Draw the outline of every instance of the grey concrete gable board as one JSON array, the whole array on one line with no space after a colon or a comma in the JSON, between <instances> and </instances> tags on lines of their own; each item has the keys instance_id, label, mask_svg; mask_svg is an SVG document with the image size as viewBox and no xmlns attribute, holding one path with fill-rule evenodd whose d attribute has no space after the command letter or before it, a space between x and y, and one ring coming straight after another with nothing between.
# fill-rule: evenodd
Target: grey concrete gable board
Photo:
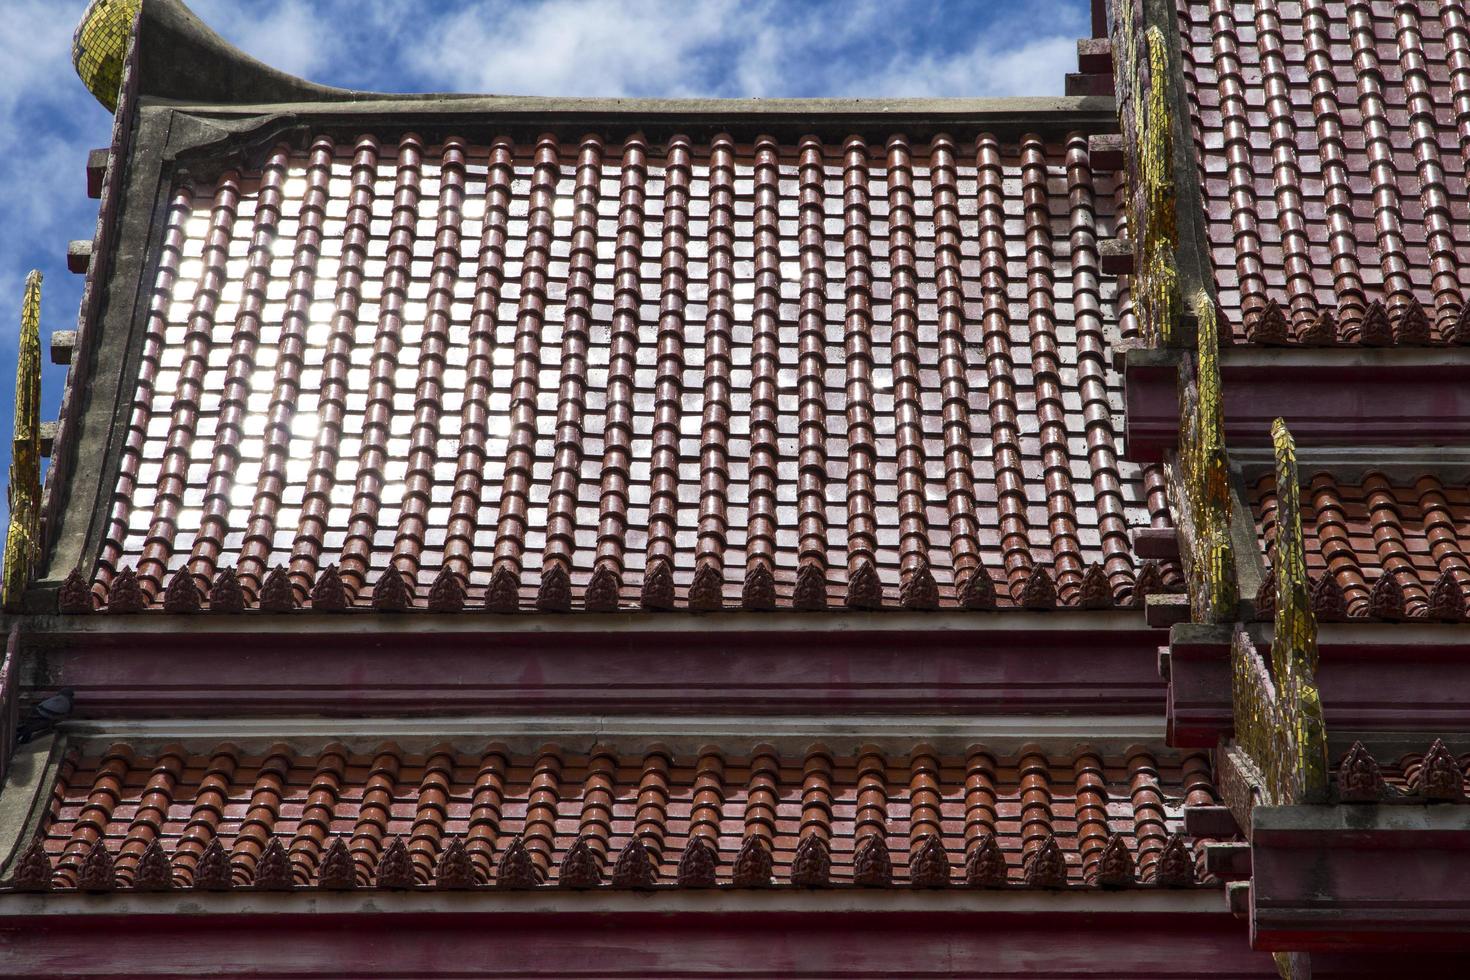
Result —
<instances>
[{"instance_id":1,"label":"grey concrete gable board","mask_svg":"<svg viewBox=\"0 0 1470 980\"><path fill-rule=\"evenodd\" d=\"M18 857L41 822L67 746L65 738L52 734L19 747L12 759L4 786L0 788L0 881L8 878Z\"/></svg>"}]
</instances>

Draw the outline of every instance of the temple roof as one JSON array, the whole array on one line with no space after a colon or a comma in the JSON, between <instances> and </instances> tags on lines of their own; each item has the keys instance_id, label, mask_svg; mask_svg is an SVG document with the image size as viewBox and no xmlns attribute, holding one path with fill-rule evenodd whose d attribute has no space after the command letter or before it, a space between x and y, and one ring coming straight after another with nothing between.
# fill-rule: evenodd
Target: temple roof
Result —
<instances>
[{"instance_id":1,"label":"temple roof","mask_svg":"<svg viewBox=\"0 0 1470 980\"><path fill-rule=\"evenodd\" d=\"M914 143L900 133L833 144L818 137L648 141L636 133L429 143L380 119L375 135L278 145L215 178L176 177L160 232L139 364L108 520L92 574L99 603L122 568L134 569L144 597L159 605L176 569L187 568L204 595L220 569L233 568L250 603L274 567L285 567L297 602L307 601L329 565L339 571L347 604L369 605L390 564L406 577L411 604L424 605L445 571L495 609L866 607L1109 606L1133 601L1139 572L1129 531L1170 524L1160 473L1120 460L1119 397L1107 347L1116 304L1098 273L1097 240L1112 224L1112 175L1092 173L1083 137L1000 139L981 129Z\"/></svg>"},{"instance_id":2,"label":"temple roof","mask_svg":"<svg viewBox=\"0 0 1470 980\"><path fill-rule=\"evenodd\" d=\"M1084 749L1048 753L1035 747L1004 757L978 745L961 754L942 754L925 745L887 756L875 746L783 752L769 745L678 755L655 743L641 750L548 744L528 752L494 744L471 752L448 744L412 752L390 743L353 749L337 742L306 753L281 744L248 752L230 743L203 750L173 746L153 751L123 743L74 749L62 763L44 839L55 889L159 888L157 842L173 887L414 887L650 885L723 886L811 885L1092 887L1129 884L1181 886L1197 881L1191 840L1181 835L1182 806L1216 801L1206 756L1135 747L1124 753ZM87 877L100 842L115 877ZM690 855L692 838L709 844L708 855Z\"/></svg>"},{"instance_id":3,"label":"temple roof","mask_svg":"<svg viewBox=\"0 0 1470 980\"><path fill-rule=\"evenodd\" d=\"M1250 5L1178 0L1184 81L1201 175L1208 251L1220 305L1238 341L1320 344L1333 338L1331 325L1314 327L1323 312L1335 318L1337 342L1372 346L1470 343L1470 315L1461 317L1470 274L1460 256L1470 235L1467 171L1470 160L1470 118L1463 107L1470 92L1470 35L1462 5L1350 2Z\"/></svg>"}]
</instances>

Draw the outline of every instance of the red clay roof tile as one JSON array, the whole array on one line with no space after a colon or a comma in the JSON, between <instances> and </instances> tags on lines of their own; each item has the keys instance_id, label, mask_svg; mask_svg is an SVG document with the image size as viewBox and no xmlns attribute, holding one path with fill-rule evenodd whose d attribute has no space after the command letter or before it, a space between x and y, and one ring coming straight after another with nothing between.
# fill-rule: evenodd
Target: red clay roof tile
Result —
<instances>
[{"instance_id":1,"label":"red clay roof tile","mask_svg":"<svg viewBox=\"0 0 1470 980\"><path fill-rule=\"evenodd\" d=\"M678 760L657 747L638 755L595 748L590 756L551 743L532 755L492 747L479 754L443 747L412 755L390 744L364 754L329 745L314 757L276 747L254 756L227 745L198 756L175 748L148 759L118 745L98 756L68 758L43 837L53 888L436 887L647 886L848 885L1030 884L1039 887L1123 884L1119 868L1136 865L1138 882L1176 882L1169 869L1185 803L1214 803L1207 758L1136 749L1127 757L1091 752L1057 757L1029 748L1019 759L1003 759L976 747L967 757L937 755L923 745L897 757L870 746L849 757L815 746L801 759L761 747L746 756L711 749ZM1436 771L1434 751L1393 771L1391 782L1410 783ZM43 889L33 848L12 888ZM169 882L156 881L160 853L172 869Z\"/></svg>"},{"instance_id":2,"label":"red clay roof tile","mask_svg":"<svg viewBox=\"0 0 1470 980\"><path fill-rule=\"evenodd\" d=\"M1044 569L1063 607L1079 603L1085 569L1100 563L1114 603L1126 605L1136 582L1129 527L1170 524L1161 478L1119 459L1118 402L1105 336L1114 302L1099 278L1097 241L1114 221L1114 179L1090 170L1085 139L1000 141L984 133L959 141L776 141L603 139L426 143L415 135L270 148L256 165L176 187L165 224L123 461L92 582L99 604L120 611L140 603L111 595L132 574L146 603L162 605L165 583L190 580L202 595L222 568L233 567L249 606L400 607L392 569L405 576L413 607L457 608L441 575L448 569L476 608L521 609L956 607L1017 606L1034 569Z\"/></svg>"}]
</instances>

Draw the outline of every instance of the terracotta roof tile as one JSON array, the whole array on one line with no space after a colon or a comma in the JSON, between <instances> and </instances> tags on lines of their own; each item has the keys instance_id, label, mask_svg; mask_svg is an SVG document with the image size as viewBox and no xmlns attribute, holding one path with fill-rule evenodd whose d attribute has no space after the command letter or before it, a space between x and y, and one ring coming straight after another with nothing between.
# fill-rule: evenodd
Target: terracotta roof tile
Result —
<instances>
[{"instance_id":1,"label":"terracotta roof tile","mask_svg":"<svg viewBox=\"0 0 1470 980\"><path fill-rule=\"evenodd\" d=\"M1470 585L1470 563L1466 556L1466 529L1470 524L1470 488L1445 484L1431 474L1413 481L1396 482L1372 472L1356 484L1341 484L1328 472L1311 475L1300 494L1309 573L1319 581L1313 595L1319 618L1363 617L1450 620L1465 618L1465 594ZM1276 530L1275 476L1267 475L1256 483L1250 494L1263 548L1269 557Z\"/></svg>"},{"instance_id":2,"label":"terracotta roof tile","mask_svg":"<svg viewBox=\"0 0 1470 980\"><path fill-rule=\"evenodd\" d=\"M53 889L440 887L591 887L819 885L917 886L1023 884L1046 887L1122 884L1119 868L1137 866L1139 884L1157 879L1181 830L1183 803L1214 802L1206 757L1136 749L1128 756L1102 754L1052 755L1033 748L1009 759L975 747L967 757L941 755L922 745L897 756L868 745L847 756L816 745L802 757L760 747L745 755L708 748L679 759L656 747L639 754L594 747L590 755L552 743L528 755L493 746L475 754L443 745L415 755L390 744L365 754L329 744L313 757L278 747L253 756L228 745L200 755L173 748L146 758L122 744L95 756L71 757L60 776L42 841ZM1426 763L1417 756L1388 780L1411 783ZM41 888L35 852L27 852L28 876L13 887ZM158 881L160 854L170 875Z\"/></svg>"},{"instance_id":3,"label":"terracotta roof tile","mask_svg":"<svg viewBox=\"0 0 1470 980\"><path fill-rule=\"evenodd\" d=\"M1333 313L1339 341L1358 345L1464 343L1458 328L1470 275L1457 255L1465 246L1466 154L1470 154L1470 129L1462 104L1470 89L1470 34L1463 7L1456 3L1373 3L1361 0L1244 5L1207 0L1177 0L1185 76L1201 172L1208 243L1220 304L1239 341L1324 344L1332 329L1320 317Z\"/></svg>"},{"instance_id":4,"label":"terracotta roof tile","mask_svg":"<svg viewBox=\"0 0 1470 980\"><path fill-rule=\"evenodd\" d=\"M247 607L401 608L394 570L405 577L412 608L459 609L446 569L475 610L941 607L1017 607L1035 569L1045 570L1063 607L1080 603L1086 569L1099 564L1114 605L1128 604L1137 571L1128 529L1170 523L1160 477L1120 459L1119 398L1105 337L1118 305L1099 276L1097 239L1113 231L1114 178L1090 171L1085 139L1004 141L973 132L961 140L795 141L604 139L426 143L412 134L278 146L216 180L180 183L166 215L121 472L91 579L98 606L118 612L140 605L137 595L108 598L131 575L147 605L190 609L188 585L207 598L220 571L233 568ZM1106 605L1094 580L1085 606Z\"/></svg>"}]
</instances>

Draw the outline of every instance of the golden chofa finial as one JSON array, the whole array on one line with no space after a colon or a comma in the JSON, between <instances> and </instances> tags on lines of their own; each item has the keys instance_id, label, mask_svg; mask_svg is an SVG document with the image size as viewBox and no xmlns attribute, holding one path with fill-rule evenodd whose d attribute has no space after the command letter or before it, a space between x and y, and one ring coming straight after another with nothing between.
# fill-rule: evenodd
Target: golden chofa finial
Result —
<instances>
[{"instance_id":1,"label":"golden chofa finial","mask_svg":"<svg viewBox=\"0 0 1470 980\"><path fill-rule=\"evenodd\" d=\"M3 567L4 606L8 609L15 609L30 578L40 551L40 384L41 364L39 330L42 273L32 270L26 281L18 349L14 431L9 481L10 523L4 550Z\"/></svg>"},{"instance_id":2,"label":"golden chofa finial","mask_svg":"<svg viewBox=\"0 0 1470 980\"><path fill-rule=\"evenodd\" d=\"M83 83L99 102L110 111L116 110L128 42L143 0L91 0L73 36L72 49L72 62Z\"/></svg>"}]
</instances>

